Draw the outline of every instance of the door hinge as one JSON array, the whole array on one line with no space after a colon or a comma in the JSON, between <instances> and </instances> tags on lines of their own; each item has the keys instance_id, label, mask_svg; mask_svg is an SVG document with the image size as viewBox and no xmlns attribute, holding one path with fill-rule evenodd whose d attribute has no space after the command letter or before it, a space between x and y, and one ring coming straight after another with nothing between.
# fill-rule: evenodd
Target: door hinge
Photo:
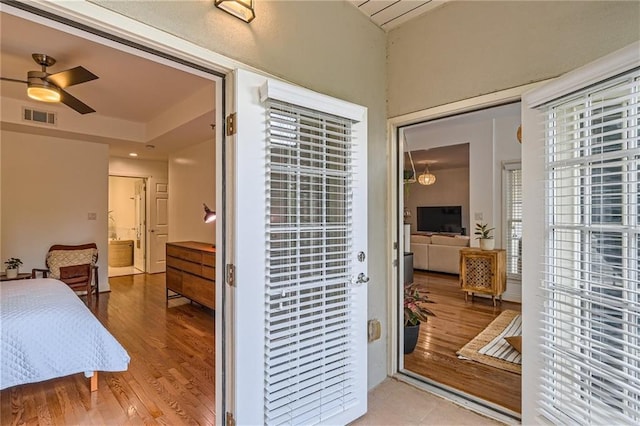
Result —
<instances>
[{"instance_id":1,"label":"door hinge","mask_svg":"<svg viewBox=\"0 0 640 426\"><path fill-rule=\"evenodd\" d=\"M394 259L392 263L393 267L397 267L398 265L398 260L396 259Z\"/></svg>"},{"instance_id":2,"label":"door hinge","mask_svg":"<svg viewBox=\"0 0 640 426\"><path fill-rule=\"evenodd\" d=\"M226 117L226 135L229 136L236 134L237 126L237 118L236 113L232 113Z\"/></svg>"},{"instance_id":3,"label":"door hinge","mask_svg":"<svg viewBox=\"0 0 640 426\"><path fill-rule=\"evenodd\" d=\"M235 265L231 264L227 264L226 267L226 283L230 286L235 286Z\"/></svg>"},{"instance_id":4,"label":"door hinge","mask_svg":"<svg viewBox=\"0 0 640 426\"><path fill-rule=\"evenodd\" d=\"M236 422L234 417L232 413L228 412L226 412L226 426L236 426Z\"/></svg>"}]
</instances>

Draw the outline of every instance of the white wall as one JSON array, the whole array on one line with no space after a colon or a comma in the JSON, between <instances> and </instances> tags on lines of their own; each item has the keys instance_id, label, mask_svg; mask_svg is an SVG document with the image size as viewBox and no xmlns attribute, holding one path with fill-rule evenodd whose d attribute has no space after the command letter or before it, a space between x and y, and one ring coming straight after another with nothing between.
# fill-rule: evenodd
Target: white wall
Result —
<instances>
[{"instance_id":1,"label":"white wall","mask_svg":"<svg viewBox=\"0 0 640 426\"><path fill-rule=\"evenodd\" d=\"M392 117L488 93L554 77L640 39L640 2L634 1L453 1L390 31L387 41L388 55L388 115Z\"/></svg>"},{"instance_id":2,"label":"white wall","mask_svg":"<svg viewBox=\"0 0 640 426\"><path fill-rule=\"evenodd\" d=\"M469 168L455 168L453 169L444 169L436 171L430 170L436 177L436 181L433 185L425 186L418 183L409 184L405 184L405 191L407 191L406 185L409 185L408 192L406 199L405 207L409 208L412 214L410 222L412 232L417 232L417 207L422 206L462 206L462 226L465 227L468 235L470 229L469 225L470 221L469 214ZM421 170L416 172L420 174Z\"/></svg>"},{"instance_id":3,"label":"white wall","mask_svg":"<svg viewBox=\"0 0 640 426\"><path fill-rule=\"evenodd\" d=\"M203 202L212 210L216 212L215 195L215 148L214 141L210 140L194 145L171 154L168 161L170 194L169 211L169 241L197 241L215 244L215 223L204 223L203 219L204 215Z\"/></svg>"},{"instance_id":4,"label":"white wall","mask_svg":"<svg viewBox=\"0 0 640 426\"><path fill-rule=\"evenodd\" d=\"M2 238L0 242L2 255L22 258L24 271L43 267L48 249L52 244L79 244L96 242L99 253L98 265L101 292L108 290L107 269L108 153L109 148L105 145L73 141L43 136L1 131L0 136L3 154L1 160L1 220ZM96 220L88 220L88 213L96 213Z\"/></svg>"},{"instance_id":5,"label":"white wall","mask_svg":"<svg viewBox=\"0 0 640 426\"><path fill-rule=\"evenodd\" d=\"M387 162L383 160L387 152L386 137L386 38L385 33L354 7L343 1L256 1L256 19L247 24L215 8L211 1L115 1L93 0L92 2L175 35L304 87L368 107L368 182L369 186L368 201L369 214L368 227L369 275L371 279L368 289L368 316L382 322L382 338L369 344L368 359L368 387L374 387L386 377L387 365L387 278L391 262L386 255L390 242L386 239L387 213Z\"/></svg>"},{"instance_id":6,"label":"white wall","mask_svg":"<svg viewBox=\"0 0 640 426\"><path fill-rule=\"evenodd\" d=\"M167 161L162 161L109 157L109 175L135 177L144 177L150 179L150 185L157 180L167 181L168 177L168 165Z\"/></svg>"}]
</instances>

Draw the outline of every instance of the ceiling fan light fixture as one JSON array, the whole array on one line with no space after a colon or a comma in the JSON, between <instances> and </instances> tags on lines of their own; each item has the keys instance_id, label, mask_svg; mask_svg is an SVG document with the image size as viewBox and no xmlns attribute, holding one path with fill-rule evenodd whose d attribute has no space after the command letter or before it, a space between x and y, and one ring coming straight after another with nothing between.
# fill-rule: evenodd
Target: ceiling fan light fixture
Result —
<instances>
[{"instance_id":1,"label":"ceiling fan light fixture","mask_svg":"<svg viewBox=\"0 0 640 426\"><path fill-rule=\"evenodd\" d=\"M42 81L42 84L29 82L27 90L27 94L30 98L38 101L47 102L60 102L61 96L59 89L55 86L45 81Z\"/></svg>"},{"instance_id":2,"label":"ceiling fan light fixture","mask_svg":"<svg viewBox=\"0 0 640 426\"><path fill-rule=\"evenodd\" d=\"M214 5L218 8L248 23L252 21L255 17L254 4L254 0L215 0Z\"/></svg>"}]
</instances>

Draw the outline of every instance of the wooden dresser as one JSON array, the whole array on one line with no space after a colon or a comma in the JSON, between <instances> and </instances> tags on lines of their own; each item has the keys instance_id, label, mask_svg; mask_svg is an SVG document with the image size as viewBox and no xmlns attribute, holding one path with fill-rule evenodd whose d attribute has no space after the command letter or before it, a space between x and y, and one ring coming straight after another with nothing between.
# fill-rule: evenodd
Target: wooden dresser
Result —
<instances>
[{"instance_id":1,"label":"wooden dresser","mask_svg":"<svg viewBox=\"0 0 640 426\"><path fill-rule=\"evenodd\" d=\"M471 293L473 298L474 293L491 294L494 307L496 305L495 298L497 295L502 301L502 295L506 290L506 251L503 249L487 250L483 250L475 248L465 248L460 251L460 284L463 291L465 291L465 302L469 293Z\"/></svg>"},{"instance_id":2,"label":"wooden dresser","mask_svg":"<svg viewBox=\"0 0 640 426\"><path fill-rule=\"evenodd\" d=\"M174 242L166 243L166 281L167 299L178 296L169 296L171 291L209 308L215 309L215 247L208 243L188 241L184 242Z\"/></svg>"}]
</instances>

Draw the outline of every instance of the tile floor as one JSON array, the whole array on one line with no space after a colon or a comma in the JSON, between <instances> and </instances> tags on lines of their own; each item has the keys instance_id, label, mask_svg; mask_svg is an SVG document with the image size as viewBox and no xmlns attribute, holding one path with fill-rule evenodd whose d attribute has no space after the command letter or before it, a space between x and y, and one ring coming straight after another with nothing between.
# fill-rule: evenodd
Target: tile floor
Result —
<instances>
[{"instance_id":1,"label":"tile floor","mask_svg":"<svg viewBox=\"0 0 640 426\"><path fill-rule=\"evenodd\" d=\"M121 267L113 267L109 266L108 269L108 276L111 277L129 275L140 274L144 272L138 269L133 266Z\"/></svg>"},{"instance_id":2,"label":"tile floor","mask_svg":"<svg viewBox=\"0 0 640 426\"><path fill-rule=\"evenodd\" d=\"M369 392L368 401L368 413L351 424L351 426L369 426L378 425L382 426L403 425L440 425L444 426L481 425L502 425L502 423L475 413L451 402L402 382L388 378L381 384Z\"/></svg>"}]
</instances>

